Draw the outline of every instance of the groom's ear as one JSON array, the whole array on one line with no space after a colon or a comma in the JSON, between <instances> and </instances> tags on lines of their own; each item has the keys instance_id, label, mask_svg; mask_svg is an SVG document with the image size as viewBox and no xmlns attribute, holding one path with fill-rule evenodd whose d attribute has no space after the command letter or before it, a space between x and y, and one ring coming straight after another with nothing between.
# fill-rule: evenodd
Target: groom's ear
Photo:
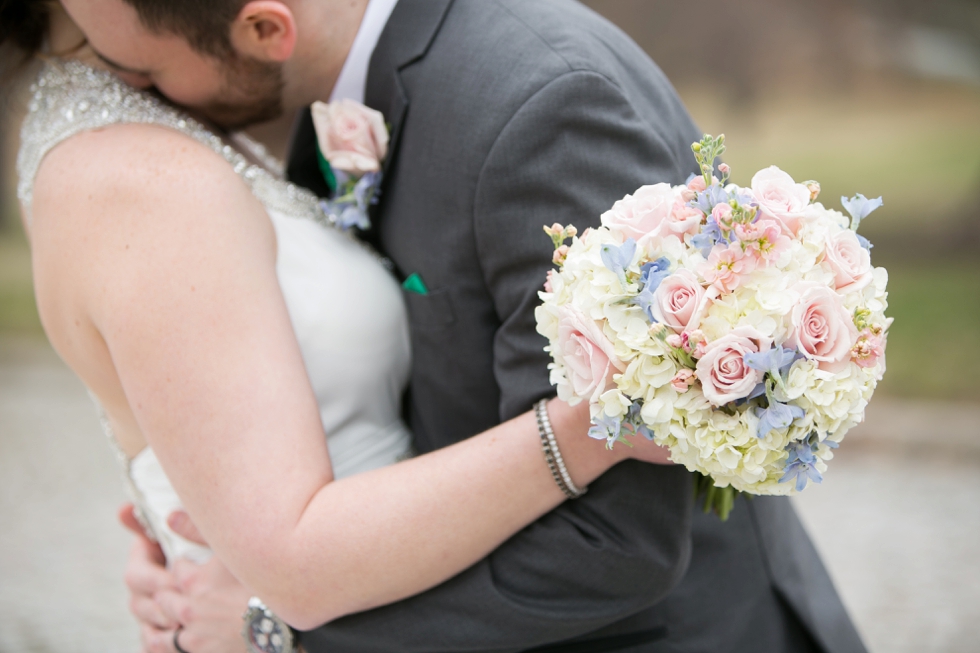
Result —
<instances>
[{"instance_id":1,"label":"groom's ear","mask_svg":"<svg viewBox=\"0 0 980 653\"><path fill-rule=\"evenodd\" d=\"M244 5L231 26L230 37L232 45L239 54L265 62L283 63L291 57L297 41L297 31L293 13L285 3L275 0L253 0Z\"/></svg>"}]
</instances>

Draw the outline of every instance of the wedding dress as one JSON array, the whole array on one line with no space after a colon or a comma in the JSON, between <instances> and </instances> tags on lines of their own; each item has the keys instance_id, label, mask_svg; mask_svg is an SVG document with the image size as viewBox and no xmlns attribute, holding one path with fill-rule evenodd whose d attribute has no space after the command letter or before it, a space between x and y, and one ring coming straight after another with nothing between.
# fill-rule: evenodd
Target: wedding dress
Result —
<instances>
[{"instance_id":1,"label":"wedding dress","mask_svg":"<svg viewBox=\"0 0 980 653\"><path fill-rule=\"evenodd\" d=\"M411 436L400 418L400 401L411 368L407 318L400 288L375 254L331 223L314 194L282 180L282 168L260 145L239 134L234 143L263 163L254 165L243 153L188 116L151 95L129 87L109 73L72 61L46 63L32 88L28 115L24 122L18 164L19 181L18 194L30 222L34 178L43 159L53 147L79 133L124 123L150 124L175 130L202 144L224 158L264 206L275 229L278 244L277 275L319 406L335 477L340 478L390 464L411 454ZM130 460L119 449L103 411L103 426L123 465L127 483L143 525L159 541L169 561L182 557L203 563L211 552L176 535L166 524L167 515L182 504L149 446Z\"/></svg>"}]
</instances>

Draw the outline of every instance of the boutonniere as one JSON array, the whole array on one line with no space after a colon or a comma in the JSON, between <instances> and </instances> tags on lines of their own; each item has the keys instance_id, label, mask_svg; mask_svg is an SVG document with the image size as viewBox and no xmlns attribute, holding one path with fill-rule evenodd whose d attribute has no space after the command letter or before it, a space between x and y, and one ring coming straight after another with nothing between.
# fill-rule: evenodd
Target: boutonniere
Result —
<instances>
[{"instance_id":1,"label":"boutonniere","mask_svg":"<svg viewBox=\"0 0 980 653\"><path fill-rule=\"evenodd\" d=\"M368 211L370 206L377 203L382 176L381 166L388 152L389 134L382 114L353 100L344 99L330 103L316 102L311 107L312 117L317 137L318 158L322 172L335 197L321 201L321 206L334 223L344 229L354 226L366 231L370 226Z\"/></svg>"}]
</instances>

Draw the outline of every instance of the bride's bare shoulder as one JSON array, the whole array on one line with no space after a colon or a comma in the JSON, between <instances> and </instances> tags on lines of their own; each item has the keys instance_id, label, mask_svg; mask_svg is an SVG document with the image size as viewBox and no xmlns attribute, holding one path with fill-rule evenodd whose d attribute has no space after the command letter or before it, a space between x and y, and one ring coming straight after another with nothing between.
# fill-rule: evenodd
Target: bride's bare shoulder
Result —
<instances>
[{"instance_id":1,"label":"bride's bare shoulder","mask_svg":"<svg viewBox=\"0 0 980 653\"><path fill-rule=\"evenodd\" d=\"M130 289L120 287L123 279L140 279L142 288L164 284L175 269L204 275L241 257L275 263L275 236L264 209L229 163L208 148L183 134L153 125L126 124L83 133L63 141L46 155L35 179L30 229L39 309L58 308L72 304L92 304L95 295L116 287L116 296L122 298Z\"/></svg>"},{"instance_id":2,"label":"bride's bare shoulder","mask_svg":"<svg viewBox=\"0 0 980 653\"><path fill-rule=\"evenodd\" d=\"M75 135L58 144L46 155L35 176L33 213L41 219L53 212L62 225L78 212L96 208L101 214L127 212L133 208L152 209L157 206L178 206L191 204L251 200L251 193L226 161L208 148L184 134L156 125L146 124L119 124Z\"/></svg>"}]
</instances>

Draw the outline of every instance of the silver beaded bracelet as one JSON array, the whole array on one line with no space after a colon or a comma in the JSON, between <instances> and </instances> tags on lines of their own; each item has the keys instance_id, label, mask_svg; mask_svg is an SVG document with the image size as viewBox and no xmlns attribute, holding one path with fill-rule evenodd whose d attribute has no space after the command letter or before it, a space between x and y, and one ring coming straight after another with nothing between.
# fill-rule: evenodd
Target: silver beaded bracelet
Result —
<instances>
[{"instance_id":1,"label":"silver beaded bracelet","mask_svg":"<svg viewBox=\"0 0 980 653\"><path fill-rule=\"evenodd\" d=\"M587 488L579 489L572 480L559 450L547 410L547 400L543 399L535 404L535 412L539 433L546 462L557 485L566 496L571 499L577 499L586 493Z\"/></svg>"}]
</instances>

